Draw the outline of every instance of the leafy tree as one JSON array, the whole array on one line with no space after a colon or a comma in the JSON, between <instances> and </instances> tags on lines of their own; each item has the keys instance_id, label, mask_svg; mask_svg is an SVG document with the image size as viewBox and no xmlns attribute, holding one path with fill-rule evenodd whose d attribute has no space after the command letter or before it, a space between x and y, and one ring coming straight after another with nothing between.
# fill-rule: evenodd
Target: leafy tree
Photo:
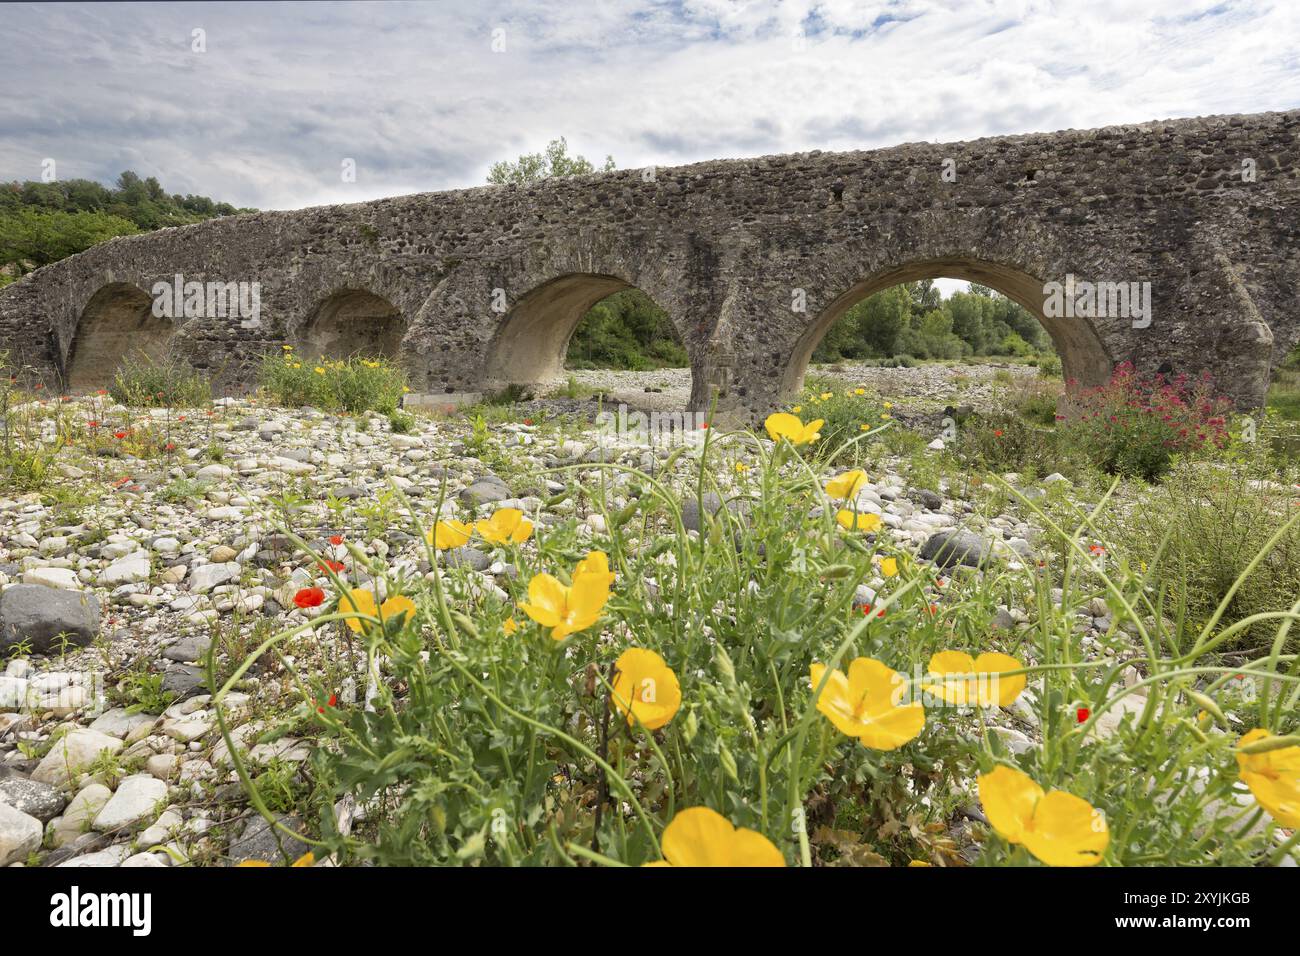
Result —
<instances>
[{"instance_id":1,"label":"leafy tree","mask_svg":"<svg viewBox=\"0 0 1300 956\"><path fill-rule=\"evenodd\" d=\"M813 361L824 362L848 358L889 357L905 354L921 358L957 358L968 355L1031 355L1053 351L1050 338L1033 314L988 287L972 284L969 290L943 299L931 280L903 284L881 291L855 305L830 329L814 353Z\"/></svg>"},{"instance_id":2,"label":"leafy tree","mask_svg":"<svg viewBox=\"0 0 1300 956\"><path fill-rule=\"evenodd\" d=\"M487 179L490 184L503 185L509 184L530 185L555 176L568 176L589 174L596 171L596 167L582 155L569 156L567 142L564 136L551 141L542 153L522 154L516 162L500 161L491 166ZM612 156L607 156L601 171L606 172L616 169Z\"/></svg>"},{"instance_id":3,"label":"leafy tree","mask_svg":"<svg viewBox=\"0 0 1300 956\"><path fill-rule=\"evenodd\" d=\"M130 169L119 176L113 189L91 180L79 179L47 183L33 181L0 183L0 283L10 281L28 271L76 253L106 239L167 226L190 224L217 216L245 212L226 203L215 203L208 197L168 195L156 177L142 178Z\"/></svg>"}]
</instances>

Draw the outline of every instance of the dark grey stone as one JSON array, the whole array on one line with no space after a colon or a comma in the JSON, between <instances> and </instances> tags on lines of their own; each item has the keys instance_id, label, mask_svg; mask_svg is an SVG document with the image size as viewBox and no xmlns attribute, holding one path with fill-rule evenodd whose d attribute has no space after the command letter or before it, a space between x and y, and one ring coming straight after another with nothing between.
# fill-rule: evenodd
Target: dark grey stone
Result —
<instances>
[{"instance_id":1,"label":"dark grey stone","mask_svg":"<svg viewBox=\"0 0 1300 956\"><path fill-rule=\"evenodd\" d=\"M15 584L0 592L0 657L4 657L9 649L23 643L29 644L33 653L41 654L59 650L64 639L75 646L85 646L93 640L99 630L100 604L92 593L51 588L33 584Z\"/></svg>"},{"instance_id":2,"label":"dark grey stone","mask_svg":"<svg viewBox=\"0 0 1300 956\"><path fill-rule=\"evenodd\" d=\"M0 803L4 803L45 823L59 815L66 805L67 799L57 789L46 784L31 779L14 771L0 767Z\"/></svg>"},{"instance_id":3,"label":"dark grey stone","mask_svg":"<svg viewBox=\"0 0 1300 956\"><path fill-rule=\"evenodd\" d=\"M183 700L201 693L205 687L206 675L200 667L183 664L173 664L164 671L163 680L161 687L163 693L173 697L177 700Z\"/></svg>"},{"instance_id":4,"label":"dark grey stone","mask_svg":"<svg viewBox=\"0 0 1300 956\"><path fill-rule=\"evenodd\" d=\"M701 531L700 498L693 494L688 494L681 500L682 522L687 531ZM711 516L716 516L723 506L723 500L717 492L708 491L703 494L702 499L706 512ZM728 503L728 510L734 515L739 516L745 512L744 502L734 499Z\"/></svg>"},{"instance_id":5,"label":"dark grey stone","mask_svg":"<svg viewBox=\"0 0 1300 956\"><path fill-rule=\"evenodd\" d=\"M467 505L474 506L503 500L511 496L510 489L499 479L492 475L479 479L460 492L460 500Z\"/></svg>"},{"instance_id":6,"label":"dark grey stone","mask_svg":"<svg viewBox=\"0 0 1300 956\"><path fill-rule=\"evenodd\" d=\"M917 503L927 511L937 512L941 509L944 502L943 496L933 491L925 489L913 489L908 493L913 502Z\"/></svg>"},{"instance_id":7,"label":"dark grey stone","mask_svg":"<svg viewBox=\"0 0 1300 956\"><path fill-rule=\"evenodd\" d=\"M236 839L231 842L227 855L232 865L254 859L276 864L292 863L310 850L309 845L274 828L262 816L258 815L250 818L240 830ZM278 822L298 833L303 833L305 828L297 817L277 815Z\"/></svg>"},{"instance_id":8,"label":"dark grey stone","mask_svg":"<svg viewBox=\"0 0 1300 956\"><path fill-rule=\"evenodd\" d=\"M491 556L473 547L466 546L461 548L451 549L443 552L447 566L454 567L466 566L475 571L485 571L492 563Z\"/></svg>"},{"instance_id":9,"label":"dark grey stone","mask_svg":"<svg viewBox=\"0 0 1300 956\"><path fill-rule=\"evenodd\" d=\"M161 656L168 660L183 663L204 660L211 643L211 636L197 634L183 638L164 649Z\"/></svg>"},{"instance_id":10,"label":"dark grey stone","mask_svg":"<svg viewBox=\"0 0 1300 956\"><path fill-rule=\"evenodd\" d=\"M990 541L972 532L959 530L938 532L930 536L922 546L918 556L923 560L933 561L943 569L961 565L980 567L989 563L992 557Z\"/></svg>"}]
</instances>

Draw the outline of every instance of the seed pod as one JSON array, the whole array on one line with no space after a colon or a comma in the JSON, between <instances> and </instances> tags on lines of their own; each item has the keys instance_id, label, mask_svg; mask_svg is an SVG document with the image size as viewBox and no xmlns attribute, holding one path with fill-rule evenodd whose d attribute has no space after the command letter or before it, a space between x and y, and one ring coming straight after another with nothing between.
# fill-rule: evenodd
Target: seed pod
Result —
<instances>
[{"instance_id":1,"label":"seed pod","mask_svg":"<svg viewBox=\"0 0 1300 956\"><path fill-rule=\"evenodd\" d=\"M735 689L735 671L733 662L725 649L719 643L715 650L715 661L724 687L729 691Z\"/></svg>"},{"instance_id":2,"label":"seed pod","mask_svg":"<svg viewBox=\"0 0 1300 956\"><path fill-rule=\"evenodd\" d=\"M1245 746L1237 748L1237 752L1252 755L1260 754L1287 747L1300 745L1300 735L1285 735L1283 736L1271 736L1253 742Z\"/></svg>"},{"instance_id":3,"label":"seed pod","mask_svg":"<svg viewBox=\"0 0 1300 956\"><path fill-rule=\"evenodd\" d=\"M462 612L455 610L449 610L453 621L468 637L477 640L480 635L477 627L471 619Z\"/></svg>"},{"instance_id":4,"label":"seed pod","mask_svg":"<svg viewBox=\"0 0 1300 956\"><path fill-rule=\"evenodd\" d=\"M1210 714L1223 726L1228 726L1228 720L1214 700L1208 696L1192 690L1185 690L1187 696L1204 710Z\"/></svg>"},{"instance_id":5,"label":"seed pod","mask_svg":"<svg viewBox=\"0 0 1300 956\"><path fill-rule=\"evenodd\" d=\"M726 745L719 743L719 759L725 772L732 781L739 784L738 772L736 762Z\"/></svg>"},{"instance_id":6,"label":"seed pod","mask_svg":"<svg viewBox=\"0 0 1300 956\"><path fill-rule=\"evenodd\" d=\"M687 744L691 743L694 739L698 732L699 726L697 714L693 708L688 714L682 725L682 731L684 739Z\"/></svg>"}]
</instances>

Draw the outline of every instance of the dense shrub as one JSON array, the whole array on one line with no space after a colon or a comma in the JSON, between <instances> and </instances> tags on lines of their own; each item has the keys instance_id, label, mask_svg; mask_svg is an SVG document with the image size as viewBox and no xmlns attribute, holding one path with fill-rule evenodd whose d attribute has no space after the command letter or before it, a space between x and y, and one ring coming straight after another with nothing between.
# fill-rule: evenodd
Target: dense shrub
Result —
<instances>
[{"instance_id":1,"label":"dense shrub","mask_svg":"<svg viewBox=\"0 0 1300 956\"><path fill-rule=\"evenodd\" d=\"M820 419L824 422L820 429L821 439L817 442L813 453L819 456L833 456L836 460L855 461L860 454L862 442L844 449L846 443L876 428L889 424L892 419L891 403L882 403L877 396L861 387L846 388L842 381L830 378L814 377L809 379L800 399L791 409L806 421Z\"/></svg>"},{"instance_id":2,"label":"dense shrub","mask_svg":"<svg viewBox=\"0 0 1300 956\"><path fill-rule=\"evenodd\" d=\"M972 415L962 421L952 450L964 467L995 472L1016 472L1031 476L1064 470L1058 463L1060 456L1056 434L1052 430L1038 426L1013 413Z\"/></svg>"},{"instance_id":3,"label":"dense shrub","mask_svg":"<svg viewBox=\"0 0 1300 956\"><path fill-rule=\"evenodd\" d=\"M1168 471L1176 455L1192 455L1227 445L1229 435L1226 427L1230 401L1214 395L1208 375L1194 382L1181 374L1171 379L1161 374L1147 375L1137 373L1130 362L1117 366L1109 384L1081 392L1077 398L1077 414L1066 428L1070 440L1091 457L1097 466L1108 473L1156 480Z\"/></svg>"},{"instance_id":4,"label":"dense shrub","mask_svg":"<svg viewBox=\"0 0 1300 956\"><path fill-rule=\"evenodd\" d=\"M261 370L261 386L280 404L291 406L313 405L327 410L354 413L373 410L390 415L399 408L406 386L405 373L388 359L355 356L346 360L306 359L295 354L292 346L284 346L281 355L267 355Z\"/></svg>"},{"instance_id":5,"label":"dense shrub","mask_svg":"<svg viewBox=\"0 0 1300 956\"><path fill-rule=\"evenodd\" d=\"M1281 482L1253 477L1247 467L1208 462L1183 462L1176 465L1159 488L1146 490L1132 508L1107 512L1101 522L1105 532L1132 560L1137 561L1167 594L1166 613L1185 615L1184 631L1200 629L1268 541L1300 508L1300 491ZM1287 608L1300 597L1300 524L1291 526L1232 594L1220 625L1221 629L1255 614ZM1264 650L1276 629L1277 621L1261 623L1229 643L1228 648ZM1300 637L1300 629L1294 629L1293 646Z\"/></svg>"},{"instance_id":6,"label":"dense shrub","mask_svg":"<svg viewBox=\"0 0 1300 956\"><path fill-rule=\"evenodd\" d=\"M208 404L212 399L211 383L205 375L172 356L156 360L144 354L126 358L116 372L108 392L114 401L124 405L138 407L198 407Z\"/></svg>"},{"instance_id":7,"label":"dense shrub","mask_svg":"<svg viewBox=\"0 0 1300 956\"><path fill-rule=\"evenodd\" d=\"M1063 375L1063 368L1061 360L1058 356L1051 355L1045 356L1038 360L1037 368L1039 376L1045 378L1061 378Z\"/></svg>"}]
</instances>

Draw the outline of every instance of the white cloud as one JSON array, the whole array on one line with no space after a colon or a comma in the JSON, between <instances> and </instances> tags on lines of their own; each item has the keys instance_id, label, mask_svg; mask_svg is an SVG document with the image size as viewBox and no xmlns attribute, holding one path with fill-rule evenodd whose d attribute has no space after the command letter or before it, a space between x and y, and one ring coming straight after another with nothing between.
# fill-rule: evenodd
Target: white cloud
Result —
<instances>
[{"instance_id":1,"label":"white cloud","mask_svg":"<svg viewBox=\"0 0 1300 956\"><path fill-rule=\"evenodd\" d=\"M1300 4L1277 2L1156 0L1140 5L1115 0L966 2L802 0L787 3L704 1L578 4L565 0L486 0L480 3L394 4L45 5L7 8L0 111L0 179L35 178L45 156L58 160L60 176L111 179L125 167L159 178L167 188L265 208L286 208L480 184L491 161L538 149L558 134L595 161L610 153L625 167L803 150L869 148L917 140L938 141L1216 113L1294 108L1300 100ZM343 183L338 168L349 157L358 161L357 183ZM207 53L189 51L194 27L207 30ZM506 52L491 52L492 30L505 30Z\"/></svg>"}]
</instances>

